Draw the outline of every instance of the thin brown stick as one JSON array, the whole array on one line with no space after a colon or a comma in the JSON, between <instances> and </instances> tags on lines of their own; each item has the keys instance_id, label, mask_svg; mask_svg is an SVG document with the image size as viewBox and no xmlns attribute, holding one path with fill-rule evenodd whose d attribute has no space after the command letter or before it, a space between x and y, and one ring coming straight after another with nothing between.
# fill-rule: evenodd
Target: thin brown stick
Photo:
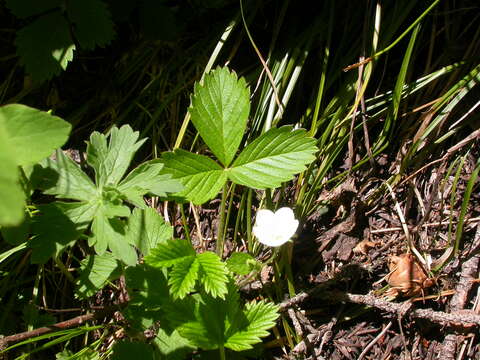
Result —
<instances>
[{"instance_id":1,"label":"thin brown stick","mask_svg":"<svg viewBox=\"0 0 480 360\"><path fill-rule=\"evenodd\" d=\"M370 350L385 334L392 325L392 321L390 321L380 333L369 343L361 353L358 358L357 360L362 360L363 358Z\"/></svg>"},{"instance_id":2,"label":"thin brown stick","mask_svg":"<svg viewBox=\"0 0 480 360\"><path fill-rule=\"evenodd\" d=\"M55 324L16 334L0 338L0 349L4 349L13 344L32 338L42 335L61 330L63 330L80 326L89 321L94 320L99 320L112 315L117 311L126 306L127 303L106 307L100 310L87 314L81 315L65 321L59 322Z\"/></svg>"}]
</instances>

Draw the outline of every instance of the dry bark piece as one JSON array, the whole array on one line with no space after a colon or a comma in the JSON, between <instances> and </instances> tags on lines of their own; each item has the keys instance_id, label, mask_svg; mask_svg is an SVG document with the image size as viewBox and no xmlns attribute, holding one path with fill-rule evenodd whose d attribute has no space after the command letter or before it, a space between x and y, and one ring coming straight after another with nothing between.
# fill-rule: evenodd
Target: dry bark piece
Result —
<instances>
[{"instance_id":1,"label":"dry bark piece","mask_svg":"<svg viewBox=\"0 0 480 360\"><path fill-rule=\"evenodd\" d=\"M392 288L387 291L386 296L395 298L399 295L407 297L417 296L423 294L425 289L432 286L435 282L434 280L429 278L426 272L411 253L405 253L398 256L393 256L390 258L389 267L390 272L386 278L387 281Z\"/></svg>"}]
</instances>

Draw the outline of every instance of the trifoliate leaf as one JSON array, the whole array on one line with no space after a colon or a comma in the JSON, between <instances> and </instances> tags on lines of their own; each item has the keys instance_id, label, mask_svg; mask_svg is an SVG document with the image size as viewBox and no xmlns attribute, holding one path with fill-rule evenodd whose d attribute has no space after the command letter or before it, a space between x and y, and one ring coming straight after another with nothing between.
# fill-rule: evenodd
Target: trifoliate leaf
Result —
<instances>
[{"instance_id":1,"label":"trifoliate leaf","mask_svg":"<svg viewBox=\"0 0 480 360\"><path fill-rule=\"evenodd\" d=\"M176 311L168 312L166 316L173 316L172 323L176 320L183 320L177 324L177 329L182 336L188 339L194 345L202 348L206 350L217 349L225 343L229 330L233 323L243 320L238 317L243 314L242 309L239 304L238 290L233 281L230 281L227 287L228 291L224 299L219 298L215 298L205 293L200 296L189 298L193 300L198 304L194 308L193 314L185 312L183 316Z\"/></svg>"},{"instance_id":2,"label":"trifoliate leaf","mask_svg":"<svg viewBox=\"0 0 480 360\"><path fill-rule=\"evenodd\" d=\"M110 130L108 146L106 136L95 131L91 135L87 147L87 163L94 168L96 177L96 183L98 187L102 187L106 184L112 186L117 185L126 171L135 153L146 139L138 140L139 134L138 130L134 132L129 125L125 125L120 128L114 127Z\"/></svg>"},{"instance_id":3,"label":"trifoliate leaf","mask_svg":"<svg viewBox=\"0 0 480 360\"><path fill-rule=\"evenodd\" d=\"M32 218L32 232L36 235L29 243L29 247L33 249L31 259L32 263L41 264L49 260L49 258L58 256L65 248L72 245L76 241L80 234L75 225L69 218L54 202L50 204L37 206L40 214Z\"/></svg>"},{"instance_id":4,"label":"trifoliate leaf","mask_svg":"<svg viewBox=\"0 0 480 360\"><path fill-rule=\"evenodd\" d=\"M212 252L204 252L204 253L197 255L197 260L200 266L200 273L199 278L204 287L205 291L215 297L219 297L223 299L228 290L226 285L228 280L227 275L227 270L225 264L221 260L218 255Z\"/></svg>"},{"instance_id":5,"label":"trifoliate leaf","mask_svg":"<svg viewBox=\"0 0 480 360\"><path fill-rule=\"evenodd\" d=\"M77 281L77 285L76 296L84 299L92 296L105 285L108 280L112 280L118 278L121 274L121 266L115 257L111 253L107 252L102 255L91 255L81 261L81 265L80 276Z\"/></svg>"},{"instance_id":6,"label":"trifoliate leaf","mask_svg":"<svg viewBox=\"0 0 480 360\"><path fill-rule=\"evenodd\" d=\"M188 258L195 257L196 253L191 244L188 240L184 239L172 239L164 243L160 243L157 247L151 250L150 255L145 258L145 261L148 265L156 267L170 267Z\"/></svg>"},{"instance_id":7,"label":"trifoliate leaf","mask_svg":"<svg viewBox=\"0 0 480 360\"><path fill-rule=\"evenodd\" d=\"M195 154L179 149L174 152L167 152L162 155L165 165L165 171L171 173L174 179L180 180L185 189L175 194L175 197L184 198L196 204L201 204L215 197L225 183L227 177L222 167L214 161L205 156Z\"/></svg>"},{"instance_id":8,"label":"trifoliate leaf","mask_svg":"<svg viewBox=\"0 0 480 360\"><path fill-rule=\"evenodd\" d=\"M148 193L158 196L165 197L169 193L180 192L183 188L179 181L172 179L172 174L161 174L162 170L164 167L162 160L156 159L142 164L130 172L119 184L117 188L127 199L131 203L139 207L145 207L143 196Z\"/></svg>"},{"instance_id":9,"label":"trifoliate leaf","mask_svg":"<svg viewBox=\"0 0 480 360\"><path fill-rule=\"evenodd\" d=\"M59 198L82 200L89 201L100 197L99 192L89 177L82 171L78 165L60 150L56 150L56 160L46 159L41 163L41 166L36 166L31 176L31 181L36 188L42 189L45 194L55 195Z\"/></svg>"},{"instance_id":10,"label":"trifoliate leaf","mask_svg":"<svg viewBox=\"0 0 480 360\"><path fill-rule=\"evenodd\" d=\"M41 16L30 24L18 31L15 42L18 54L22 63L35 82L39 83L49 79L58 74L67 67L68 63L73 59L73 52L75 46L70 36L70 26L62 14L58 11Z\"/></svg>"},{"instance_id":11,"label":"trifoliate leaf","mask_svg":"<svg viewBox=\"0 0 480 360\"><path fill-rule=\"evenodd\" d=\"M194 287L199 274L199 263L197 258L192 256L184 258L176 263L172 269L169 274L169 278L170 292L174 299L180 298L181 299L194 290Z\"/></svg>"},{"instance_id":12,"label":"trifoliate leaf","mask_svg":"<svg viewBox=\"0 0 480 360\"><path fill-rule=\"evenodd\" d=\"M14 147L10 145L8 137L3 124L0 120L0 162L2 169L0 173L0 226L16 226L20 224L24 217L25 199L25 195L19 183L19 170L15 158L15 151Z\"/></svg>"},{"instance_id":13,"label":"trifoliate leaf","mask_svg":"<svg viewBox=\"0 0 480 360\"><path fill-rule=\"evenodd\" d=\"M73 31L81 46L85 49L89 50L93 49L97 46L103 47L111 42L114 37L114 30L113 23L111 19L111 15L105 3L99 0L69 0L67 3L67 11L69 19L73 24Z\"/></svg>"},{"instance_id":14,"label":"trifoliate leaf","mask_svg":"<svg viewBox=\"0 0 480 360\"><path fill-rule=\"evenodd\" d=\"M244 313L246 320L246 326L237 328L235 332L229 337L224 345L226 347L236 351L241 351L251 349L253 344L260 342L261 338L269 335L268 329L272 328L275 324L276 319L279 317L278 306L271 303L259 302L258 303L252 302L247 304Z\"/></svg>"},{"instance_id":15,"label":"trifoliate leaf","mask_svg":"<svg viewBox=\"0 0 480 360\"><path fill-rule=\"evenodd\" d=\"M27 18L34 15L38 15L47 11L55 8L60 6L63 0L45 0L41 1L33 0L6 0L6 5L12 12L16 17L23 18Z\"/></svg>"},{"instance_id":16,"label":"trifoliate leaf","mask_svg":"<svg viewBox=\"0 0 480 360\"><path fill-rule=\"evenodd\" d=\"M55 149L63 145L68 138L71 128L70 124L58 117L47 113L24 105L15 104L0 107L0 122L3 126L1 130L8 139L8 145L14 153L13 159L15 159L16 164L22 166L34 164L50 155Z\"/></svg>"},{"instance_id":17,"label":"trifoliate leaf","mask_svg":"<svg viewBox=\"0 0 480 360\"><path fill-rule=\"evenodd\" d=\"M283 126L285 127L271 129L267 132L256 139L245 148L236 159L228 173L229 178L235 183L258 189L272 188L279 187L281 183L292 179L294 174L302 172L306 167L306 165L316 159L314 155L317 150L314 139L306 136L305 130L292 130L292 126Z\"/></svg>"},{"instance_id":18,"label":"trifoliate leaf","mask_svg":"<svg viewBox=\"0 0 480 360\"><path fill-rule=\"evenodd\" d=\"M241 252L234 252L227 261L226 264L229 270L234 273L240 275L247 275L251 272L255 270L259 271L262 265L254 258L250 254Z\"/></svg>"},{"instance_id":19,"label":"trifoliate leaf","mask_svg":"<svg viewBox=\"0 0 480 360\"><path fill-rule=\"evenodd\" d=\"M243 136L247 123L248 116L250 108L249 95L249 91L243 78L238 80L236 74L231 72L226 68L218 68L205 76L203 85L195 84L194 94L192 100L192 104L189 110L192 121L204 141L224 166L228 166L234 157Z\"/></svg>"},{"instance_id":20,"label":"trifoliate leaf","mask_svg":"<svg viewBox=\"0 0 480 360\"><path fill-rule=\"evenodd\" d=\"M124 313L132 327L139 331L143 331L158 321L166 322L162 317L162 313L165 303L168 303L170 298L165 271L142 264L134 267L127 267L125 277L130 300L129 305Z\"/></svg>"},{"instance_id":21,"label":"trifoliate leaf","mask_svg":"<svg viewBox=\"0 0 480 360\"><path fill-rule=\"evenodd\" d=\"M150 252L150 250L156 247L158 243L162 243L172 238L173 234L173 227L165 223L162 216L154 209L152 208L143 209L135 208L128 220L127 241L138 248L143 255L147 256Z\"/></svg>"}]
</instances>

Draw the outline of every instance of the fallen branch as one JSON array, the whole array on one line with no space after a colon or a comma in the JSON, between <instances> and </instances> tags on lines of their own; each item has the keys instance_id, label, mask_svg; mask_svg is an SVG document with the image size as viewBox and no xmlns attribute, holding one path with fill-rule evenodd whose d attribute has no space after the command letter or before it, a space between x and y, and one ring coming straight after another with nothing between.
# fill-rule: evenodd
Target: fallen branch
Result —
<instances>
[{"instance_id":1,"label":"fallen branch","mask_svg":"<svg viewBox=\"0 0 480 360\"><path fill-rule=\"evenodd\" d=\"M440 311L436 311L429 309L418 309L412 308L413 304L397 303L391 302L377 297L373 295L362 295L345 293L337 291L328 291L328 297L329 301L343 302L347 302L371 306L397 316L408 316L412 318L422 319L426 319L438 324L463 327L480 326L480 316L472 312L462 312L448 313ZM280 311L284 312L291 307L299 304L313 297L313 292L316 291L316 287L307 293L301 293L294 297L279 304Z\"/></svg>"},{"instance_id":2,"label":"fallen branch","mask_svg":"<svg viewBox=\"0 0 480 360\"><path fill-rule=\"evenodd\" d=\"M112 316L115 312L120 310L127 305L126 303L117 305L105 307L103 309L95 311L94 312L78 316L71 319L48 326L39 328L32 330L0 338L0 352L9 346L22 341L42 335L61 330L63 330L80 326L89 321L94 320L100 320L104 318Z\"/></svg>"}]
</instances>

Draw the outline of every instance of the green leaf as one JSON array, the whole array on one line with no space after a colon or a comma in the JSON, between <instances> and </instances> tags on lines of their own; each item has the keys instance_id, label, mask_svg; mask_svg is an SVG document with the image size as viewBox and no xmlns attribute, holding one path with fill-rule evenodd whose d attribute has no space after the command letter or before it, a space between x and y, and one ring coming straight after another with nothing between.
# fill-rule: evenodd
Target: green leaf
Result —
<instances>
[{"instance_id":1,"label":"green leaf","mask_svg":"<svg viewBox=\"0 0 480 360\"><path fill-rule=\"evenodd\" d=\"M154 359L153 349L151 345L141 342L120 341L116 343L113 348L113 354L111 358L113 360L120 360L143 359Z\"/></svg>"},{"instance_id":2,"label":"green leaf","mask_svg":"<svg viewBox=\"0 0 480 360\"><path fill-rule=\"evenodd\" d=\"M145 261L148 265L156 267L170 267L188 258L195 257L196 253L191 244L188 240L184 239L173 239L168 241L165 243L161 243L155 248L151 250L150 255L145 258Z\"/></svg>"},{"instance_id":3,"label":"green leaf","mask_svg":"<svg viewBox=\"0 0 480 360\"><path fill-rule=\"evenodd\" d=\"M241 351L251 349L253 344L259 343L262 337L268 336L269 334L268 330L274 326L277 318L279 317L278 306L271 303L259 302L252 302L247 304L244 312L247 322L246 326L242 328L238 328L233 335L229 336L224 346L235 351Z\"/></svg>"},{"instance_id":4,"label":"green leaf","mask_svg":"<svg viewBox=\"0 0 480 360\"><path fill-rule=\"evenodd\" d=\"M185 359L187 355L196 349L196 348L191 345L188 340L183 337L175 330L168 334L164 329L160 328L155 338L153 344L157 347L156 351L160 359L165 360L172 360Z\"/></svg>"},{"instance_id":5,"label":"green leaf","mask_svg":"<svg viewBox=\"0 0 480 360\"><path fill-rule=\"evenodd\" d=\"M60 6L62 0L45 0L41 1L33 0L6 0L6 5L16 17L23 18L27 18L31 16L40 14Z\"/></svg>"},{"instance_id":6,"label":"green leaf","mask_svg":"<svg viewBox=\"0 0 480 360\"><path fill-rule=\"evenodd\" d=\"M272 188L279 187L281 183L292 179L295 174L304 171L307 165L315 159L314 153L318 150L315 145L315 139L306 136L305 130L292 130L292 126L283 126L285 127L271 129L248 145L241 153L234 162L228 174L229 178L235 183L258 189Z\"/></svg>"},{"instance_id":7,"label":"green leaf","mask_svg":"<svg viewBox=\"0 0 480 360\"><path fill-rule=\"evenodd\" d=\"M82 48L89 50L93 49L97 46L103 47L108 44L113 40L115 33L111 16L106 4L102 1L98 0L71 0L67 2L67 11L69 19L73 24L73 31Z\"/></svg>"},{"instance_id":8,"label":"green leaf","mask_svg":"<svg viewBox=\"0 0 480 360\"><path fill-rule=\"evenodd\" d=\"M169 320L173 322L179 321L177 328L180 334L187 339L194 345L207 350L216 349L223 345L226 339L226 336L232 324L241 320L237 317L243 314L239 302L239 298L236 285L231 280L227 287L228 291L224 299L219 298L215 298L205 293L200 296L188 298L196 302L193 313L185 311L181 313L177 310L168 312L167 315L176 318Z\"/></svg>"},{"instance_id":9,"label":"green leaf","mask_svg":"<svg viewBox=\"0 0 480 360\"><path fill-rule=\"evenodd\" d=\"M87 163L94 168L96 176L96 183L99 188L105 185L117 185L126 171L135 153L146 139L138 140L139 134L138 130L134 132L129 125L125 125L120 128L114 127L110 130L108 146L106 136L95 131L91 135L87 147Z\"/></svg>"},{"instance_id":10,"label":"green leaf","mask_svg":"<svg viewBox=\"0 0 480 360\"><path fill-rule=\"evenodd\" d=\"M131 203L139 207L144 207L145 203L143 199L143 196L148 193L162 197L166 197L168 193L180 192L183 188L179 181L172 179L172 174L161 174L161 172L164 167L163 163L160 159L155 159L142 164L130 172L120 183L117 188Z\"/></svg>"},{"instance_id":11,"label":"green leaf","mask_svg":"<svg viewBox=\"0 0 480 360\"><path fill-rule=\"evenodd\" d=\"M170 292L174 298L174 299L179 298L181 299L194 290L194 287L199 274L199 263L197 258L192 256L193 257L186 257L176 263L173 268L169 274L169 278Z\"/></svg>"},{"instance_id":12,"label":"green leaf","mask_svg":"<svg viewBox=\"0 0 480 360\"><path fill-rule=\"evenodd\" d=\"M36 235L29 243L29 247L33 249L31 259L32 263L41 264L46 262L52 257L56 257L67 247L73 245L78 238L80 234L75 225L62 210L61 208L57 207L55 203L38 206L40 214L32 218L32 232Z\"/></svg>"},{"instance_id":13,"label":"green leaf","mask_svg":"<svg viewBox=\"0 0 480 360\"><path fill-rule=\"evenodd\" d=\"M192 121L204 141L224 166L228 166L231 162L237 150L243 136L247 123L250 108L249 95L249 91L243 78L237 80L236 74L231 72L226 68L218 68L205 76L203 86L196 82L192 101L192 105L189 110Z\"/></svg>"},{"instance_id":14,"label":"green leaf","mask_svg":"<svg viewBox=\"0 0 480 360\"><path fill-rule=\"evenodd\" d=\"M128 243L125 234L125 225L119 218L108 218L105 213L105 209L101 206L96 214L92 224L92 236L89 240L89 244L94 246L97 254L102 255L109 248L117 259L120 259L128 265L135 265L137 261L137 257L135 249Z\"/></svg>"},{"instance_id":15,"label":"green leaf","mask_svg":"<svg viewBox=\"0 0 480 360\"><path fill-rule=\"evenodd\" d=\"M22 166L36 163L51 154L57 148L61 146L66 142L71 129L71 125L60 118L47 113L24 105L15 104L0 107L0 121L3 125L3 129L8 140L9 146L14 153L14 157L16 164Z\"/></svg>"},{"instance_id":16,"label":"green leaf","mask_svg":"<svg viewBox=\"0 0 480 360\"><path fill-rule=\"evenodd\" d=\"M58 11L38 17L35 21L34 21L17 32L17 36L15 42L21 62L25 66L28 73L32 75L33 80L38 83L45 81L65 70L68 64L73 58L73 52L75 46L70 36L70 26L63 15Z\"/></svg>"},{"instance_id":17,"label":"green leaf","mask_svg":"<svg viewBox=\"0 0 480 360\"><path fill-rule=\"evenodd\" d=\"M23 243L27 240L30 233L31 221L29 214L27 213L23 221L19 225L15 226L0 226L0 232L3 239L8 243L15 246Z\"/></svg>"},{"instance_id":18,"label":"green leaf","mask_svg":"<svg viewBox=\"0 0 480 360\"><path fill-rule=\"evenodd\" d=\"M162 327L165 327L165 320L162 316L162 312L164 308L164 304L169 302L170 297L169 293L168 282L164 271L160 269L141 264L134 267L127 267L125 275L126 283L130 299L128 307L124 313L131 325L138 331L143 331L158 321L162 321Z\"/></svg>"},{"instance_id":19,"label":"green leaf","mask_svg":"<svg viewBox=\"0 0 480 360\"><path fill-rule=\"evenodd\" d=\"M183 190L175 194L176 197L185 198L196 204L201 204L215 197L226 182L227 177L222 167L214 161L205 156L191 153L178 148L175 152L167 152L162 155L165 165L166 171L172 174L173 178L179 180L185 188Z\"/></svg>"},{"instance_id":20,"label":"green leaf","mask_svg":"<svg viewBox=\"0 0 480 360\"><path fill-rule=\"evenodd\" d=\"M250 254L241 252L234 252L227 261L226 264L230 271L239 275L247 275L251 272L255 270L259 271L262 265L254 258Z\"/></svg>"},{"instance_id":21,"label":"green leaf","mask_svg":"<svg viewBox=\"0 0 480 360\"><path fill-rule=\"evenodd\" d=\"M150 250L156 247L158 243L163 243L172 238L173 234L173 227L165 223L162 216L153 208L141 209L135 208L132 214L128 219L127 240L130 244L135 245L143 255L147 256L150 252Z\"/></svg>"},{"instance_id":22,"label":"green leaf","mask_svg":"<svg viewBox=\"0 0 480 360\"><path fill-rule=\"evenodd\" d=\"M95 198L99 199L100 195L95 185L85 173L80 168L76 163L67 156L60 150L56 150L56 160L46 159L39 165L34 167L31 177L31 181L34 187L42 189L45 194L55 195L60 198L81 200L90 201Z\"/></svg>"},{"instance_id":23,"label":"green leaf","mask_svg":"<svg viewBox=\"0 0 480 360\"><path fill-rule=\"evenodd\" d=\"M55 202L55 206L59 208L70 220L76 224L77 229L81 230L85 230L89 224L94 218L99 208L100 204L97 199L92 199L92 201L86 202Z\"/></svg>"},{"instance_id":24,"label":"green leaf","mask_svg":"<svg viewBox=\"0 0 480 360\"><path fill-rule=\"evenodd\" d=\"M19 169L15 160L15 149L9 144L9 140L2 122L0 120L0 162L2 169L0 173L0 226L15 226L20 225L24 217L25 195L19 183Z\"/></svg>"},{"instance_id":25,"label":"green leaf","mask_svg":"<svg viewBox=\"0 0 480 360\"><path fill-rule=\"evenodd\" d=\"M205 291L214 297L219 297L224 299L227 292L227 287L226 285L228 281L227 275L227 270L225 264L221 260L218 255L212 252L204 252L204 253L197 255L197 260L200 266L200 274L199 278L204 287Z\"/></svg>"},{"instance_id":26,"label":"green leaf","mask_svg":"<svg viewBox=\"0 0 480 360\"><path fill-rule=\"evenodd\" d=\"M91 255L81 261L81 265L80 276L77 281L77 285L76 296L84 299L92 296L105 285L108 280L112 280L118 278L121 274L121 268L119 262L111 253L107 252L102 255Z\"/></svg>"}]
</instances>

